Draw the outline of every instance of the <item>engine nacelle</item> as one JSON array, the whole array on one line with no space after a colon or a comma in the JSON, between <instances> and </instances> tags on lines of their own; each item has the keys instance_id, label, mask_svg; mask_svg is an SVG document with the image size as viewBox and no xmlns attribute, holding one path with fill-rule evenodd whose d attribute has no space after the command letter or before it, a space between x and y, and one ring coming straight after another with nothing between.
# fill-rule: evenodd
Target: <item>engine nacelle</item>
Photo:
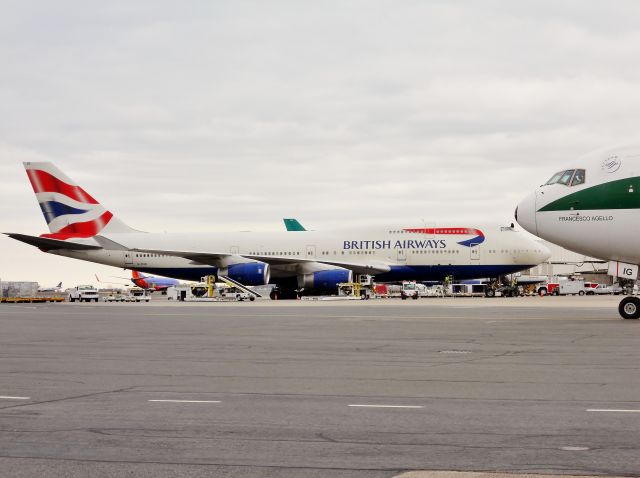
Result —
<instances>
[{"instance_id":1,"label":"engine nacelle","mask_svg":"<svg viewBox=\"0 0 640 478\"><path fill-rule=\"evenodd\" d=\"M258 262L252 262L248 263L241 263L229 265L228 267L219 269L217 274L226 276L244 285L253 286L268 284L270 279L270 271L269 264Z\"/></svg>"},{"instance_id":2,"label":"engine nacelle","mask_svg":"<svg viewBox=\"0 0 640 478\"><path fill-rule=\"evenodd\" d=\"M352 282L353 280L353 275L352 271L344 269L333 269L329 270L319 271L298 276L298 287L308 289L328 290L329 291L335 292L339 283Z\"/></svg>"}]
</instances>

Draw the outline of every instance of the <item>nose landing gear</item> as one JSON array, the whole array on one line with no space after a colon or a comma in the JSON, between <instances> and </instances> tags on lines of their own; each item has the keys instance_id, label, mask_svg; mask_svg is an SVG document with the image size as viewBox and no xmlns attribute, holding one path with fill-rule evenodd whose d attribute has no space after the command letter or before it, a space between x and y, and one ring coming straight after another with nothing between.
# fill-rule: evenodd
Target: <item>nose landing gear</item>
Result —
<instances>
[{"instance_id":1,"label":"nose landing gear","mask_svg":"<svg viewBox=\"0 0 640 478\"><path fill-rule=\"evenodd\" d=\"M633 296L635 297L627 297L622 300L619 305L618 310L623 319L631 320L640 318L640 298Z\"/></svg>"}]
</instances>

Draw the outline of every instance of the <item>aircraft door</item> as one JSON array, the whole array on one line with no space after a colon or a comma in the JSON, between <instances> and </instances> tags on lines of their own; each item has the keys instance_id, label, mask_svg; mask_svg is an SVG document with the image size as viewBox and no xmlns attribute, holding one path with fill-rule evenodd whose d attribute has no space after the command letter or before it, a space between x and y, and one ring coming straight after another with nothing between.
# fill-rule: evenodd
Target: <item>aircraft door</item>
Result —
<instances>
[{"instance_id":1,"label":"aircraft door","mask_svg":"<svg viewBox=\"0 0 640 478\"><path fill-rule=\"evenodd\" d=\"M306 248L306 258L308 259L317 257L316 256L316 246L314 245L307 245Z\"/></svg>"},{"instance_id":2,"label":"aircraft door","mask_svg":"<svg viewBox=\"0 0 640 478\"><path fill-rule=\"evenodd\" d=\"M406 252L404 251L405 250L400 248L398 249L397 250L397 262L401 263L405 263L406 261Z\"/></svg>"},{"instance_id":3,"label":"aircraft door","mask_svg":"<svg viewBox=\"0 0 640 478\"><path fill-rule=\"evenodd\" d=\"M474 243L470 244L470 259L474 261L480 260L480 245L478 244L472 244Z\"/></svg>"},{"instance_id":4,"label":"aircraft door","mask_svg":"<svg viewBox=\"0 0 640 478\"><path fill-rule=\"evenodd\" d=\"M127 268L133 267L133 253L129 251L130 252L124 252L124 267Z\"/></svg>"}]
</instances>

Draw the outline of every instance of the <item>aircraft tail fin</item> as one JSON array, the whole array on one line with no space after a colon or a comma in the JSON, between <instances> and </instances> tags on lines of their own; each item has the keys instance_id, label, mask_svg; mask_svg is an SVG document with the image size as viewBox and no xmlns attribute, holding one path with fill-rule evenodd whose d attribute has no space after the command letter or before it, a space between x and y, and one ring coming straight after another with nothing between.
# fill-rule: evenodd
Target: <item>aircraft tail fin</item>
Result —
<instances>
[{"instance_id":1,"label":"aircraft tail fin","mask_svg":"<svg viewBox=\"0 0 640 478\"><path fill-rule=\"evenodd\" d=\"M292 231L306 231L306 230L300 223L297 219L293 218L284 218L283 221L285 225L286 230L291 232Z\"/></svg>"},{"instance_id":2,"label":"aircraft tail fin","mask_svg":"<svg viewBox=\"0 0 640 478\"><path fill-rule=\"evenodd\" d=\"M70 238L83 238L92 237L99 233L114 233L137 232L116 217L81 187L50 162L24 162L24 166L43 214L51 233L43 236L62 240Z\"/></svg>"}]
</instances>

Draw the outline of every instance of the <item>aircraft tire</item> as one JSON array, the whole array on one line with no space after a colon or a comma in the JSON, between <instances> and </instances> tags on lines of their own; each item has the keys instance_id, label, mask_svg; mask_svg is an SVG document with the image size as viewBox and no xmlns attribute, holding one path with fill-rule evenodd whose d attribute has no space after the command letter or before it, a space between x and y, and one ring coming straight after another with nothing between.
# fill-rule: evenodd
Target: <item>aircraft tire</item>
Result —
<instances>
[{"instance_id":1,"label":"aircraft tire","mask_svg":"<svg viewBox=\"0 0 640 478\"><path fill-rule=\"evenodd\" d=\"M628 320L636 320L640 318L640 298L634 297L626 297L620 302L618 310L623 319Z\"/></svg>"}]
</instances>

